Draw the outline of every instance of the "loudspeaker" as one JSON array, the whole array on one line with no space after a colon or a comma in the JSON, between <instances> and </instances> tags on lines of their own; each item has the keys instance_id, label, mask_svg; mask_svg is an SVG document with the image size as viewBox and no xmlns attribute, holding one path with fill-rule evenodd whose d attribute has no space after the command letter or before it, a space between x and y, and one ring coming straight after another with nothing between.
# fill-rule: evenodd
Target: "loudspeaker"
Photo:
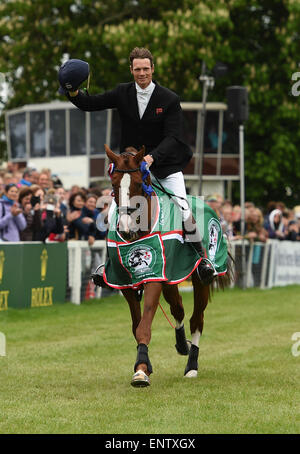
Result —
<instances>
[{"instance_id":1,"label":"loudspeaker","mask_svg":"<svg viewBox=\"0 0 300 454\"><path fill-rule=\"evenodd\" d=\"M242 123L248 120L249 111L248 102L248 93L247 88L240 86L230 86L232 87L227 87L226 91L227 97L227 121L237 123Z\"/></svg>"}]
</instances>

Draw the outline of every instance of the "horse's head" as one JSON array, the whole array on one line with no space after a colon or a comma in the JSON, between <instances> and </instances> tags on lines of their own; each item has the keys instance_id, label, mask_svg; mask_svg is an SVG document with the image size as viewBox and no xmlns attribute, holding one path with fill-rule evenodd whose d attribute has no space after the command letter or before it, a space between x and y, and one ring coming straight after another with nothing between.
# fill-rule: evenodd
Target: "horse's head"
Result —
<instances>
[{"instance_id":1,"label":"horse's head","mask_svg":"<svg viewBox=\"0 0 300 454\"><path fill-rule=\"evenodd\" d=\"M119 155L115 154L107 145L104 145L106 153L110 160L109 174L111 179L116 204L117 204L119 216L119 229L125 237L130 240L137 239L142 230L145 235L148 228L148 219L145 219L148 210L145 210L148 204L148 200L152 192L150 174L143 159L145 154L145 148L143 147L138 151L132 147L127 148L125 152Z\"/></svg>"}]
</instances>

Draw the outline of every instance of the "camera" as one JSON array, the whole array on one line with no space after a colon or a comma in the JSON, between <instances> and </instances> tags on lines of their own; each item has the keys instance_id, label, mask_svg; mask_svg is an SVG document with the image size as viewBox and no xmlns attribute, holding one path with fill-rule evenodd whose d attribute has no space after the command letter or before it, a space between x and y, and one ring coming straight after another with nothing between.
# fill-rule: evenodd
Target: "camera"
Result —
<instances>
[{"instance_id":1,"label":"camera","mask_svg":"<svg viewBox=\"0 0 300 454\"><path fill-rule=\"evenodd\" d=\"M57 196L54 194L46 194L44 199L44 203L46 206L46 210L53 211L54 211L55 207L57 206L58 200Z\"/></svg>"},{"instance_id":2,"label":"camera","mask_svg":"<svg viewBox=\"0 0 300 454\"><path fill-rule=\"evenodd\" d=\"M35 205L40 203L40 196L34 196L34 194L31 198L30 202L32 207L34 208Z\"/></svg>"}]
</instances>

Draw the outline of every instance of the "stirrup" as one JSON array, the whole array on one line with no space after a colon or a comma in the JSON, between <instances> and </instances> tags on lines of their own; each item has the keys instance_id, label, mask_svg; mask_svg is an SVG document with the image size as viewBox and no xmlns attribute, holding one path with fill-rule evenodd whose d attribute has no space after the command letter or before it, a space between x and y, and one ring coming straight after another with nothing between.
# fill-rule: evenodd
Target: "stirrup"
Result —
<instances>
[{"instance_id":1,"label":"stirrup","mask_svg":"<svg viewBox=\"0 0 300 454\"><path fill-rule=\"evenodd\" d=\"M105 264L102 264L98 266L94 272L94 273L91 274L90 279L92 279L94 284L99 287L108 289L112 290L105 282L103 276L103 274ZM102 267L103 269L101 269ZM100 273L99 271L100 269Z\"/></svg>"},{"instance_id":2,"label":"stirrup","mask_svg":"<svg viewBox=\"0 0 300 454\"><path fill-rule=\"evenodd\" d=\"M213 281L217 275L217 273L213 264L208 258L204 257L203 257L197 268L197 273L199 278L203 285L210 285Z\"/></svg>"}]
</instances>

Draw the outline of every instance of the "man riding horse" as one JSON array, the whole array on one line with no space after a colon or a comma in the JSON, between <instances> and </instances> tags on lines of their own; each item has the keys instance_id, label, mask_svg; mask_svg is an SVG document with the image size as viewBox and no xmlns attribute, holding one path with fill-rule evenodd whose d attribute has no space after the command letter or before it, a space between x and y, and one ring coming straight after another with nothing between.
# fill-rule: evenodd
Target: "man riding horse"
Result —
<instances>
[{"instance_id":1,"label":"man riding horse","mask_svg":"<svg viewBox=\"0 0 300 454\"><path fill-rule=\"evenodd\" d=\"M200 233L191 213L187 200L183 171L192 156L192 152L182 139L182 112L178 95L166 88L159 85L156 81L152 80L154 69L153 57L149 50L144 48L134 48L129 57L131 74L133 74L134 82L120 84L114 89L98 95L90 95L78 89L81 83L87 79L89 74L89 64L80 60L68 60L59 70L60 93L65 94L72 103L83 111L93 111L117 108L121 121L121 131L120 152L123 153L128 146L138 149L145 145L146 154L144 160L150 168L152 181L156 182L166 190L173 191L175 202L182 207L183 227L185 235L185 242L195 249L201 258L197 271L201 281L205 286L212 282L216 274L213 264L207 257L202 246ZM96 285L105 286L102 274L92 276Z\"/></svg>"}]
</instances>

